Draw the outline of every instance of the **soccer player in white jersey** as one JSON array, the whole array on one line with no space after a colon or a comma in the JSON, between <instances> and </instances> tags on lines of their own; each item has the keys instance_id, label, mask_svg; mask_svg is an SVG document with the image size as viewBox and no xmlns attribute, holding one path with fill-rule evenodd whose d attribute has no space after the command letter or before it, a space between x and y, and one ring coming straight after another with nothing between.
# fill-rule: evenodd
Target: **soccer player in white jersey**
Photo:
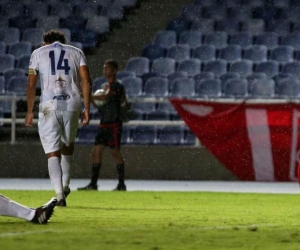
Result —
<instances>
[{"instance_id":1,"label":"soccer player in white jersey","mask_svg":"<svg viewBox=\"0 0 300 250\"><path fill-rule=\"evenodd\" d=\"M6 216L18 218L33 222L34 223L41 224L45 224L48 222L52 215L54 211L54 203L56 202L56 198L52 198L49 202L42 206L36 209L25 206L10 199L0 194L0 215L2 216Z\"/></svg>"},{"instance_id":2,"label":"soccer player in white jersey","mask_svg":"<svg viewBox=\"0 0 300 250\"><path fill-rule=\"evenodd\" d=\"M27 114L25 120L25 126L32 126L33 122L33 112L34 102L36 95L36 85L39 77L41 88L41 95L39 109L38 129L40 138L43 148L48 160L48 168L50 179L58 200L56 206L66 206L66 198L70 191L70 170L73 163L74 143L78 127L78 121L81 110L81 97L83 97L84 109L82 113L81 122L82 125L88 125L89 119L91 88L91 83L89 71L84 53L79 49L66 44L66 39L62 32L55 30L50 30L43 35L44 45L33 52L30 59L28 76L27 93Z\"/></svg>"}]
</instances>

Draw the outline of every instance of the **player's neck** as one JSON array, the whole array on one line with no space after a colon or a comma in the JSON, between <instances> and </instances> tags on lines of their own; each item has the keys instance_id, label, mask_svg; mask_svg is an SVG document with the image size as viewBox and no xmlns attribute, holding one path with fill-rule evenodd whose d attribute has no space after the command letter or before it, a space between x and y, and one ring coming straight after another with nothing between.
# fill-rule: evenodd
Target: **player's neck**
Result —
<instances>
[{"instance_id":1,"label":"player's neck","mask_svg":"<svg viewBox=\"0 0 300 250\"><path fill-rule=\"evenodd\" d=\"M114 77L107 78L107 82L110 84L114 83L116 80L116 76L112 76Z\"/></svg>"}]
</instances>

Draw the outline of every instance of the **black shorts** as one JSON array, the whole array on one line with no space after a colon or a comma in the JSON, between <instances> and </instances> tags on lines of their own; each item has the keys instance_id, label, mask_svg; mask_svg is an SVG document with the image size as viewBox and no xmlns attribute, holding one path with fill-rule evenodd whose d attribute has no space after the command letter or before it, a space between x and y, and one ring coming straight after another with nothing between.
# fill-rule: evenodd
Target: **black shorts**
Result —
<instances>
[{"instance_id":1,"label":"black shorts","mask_svg":"<svg viewBox=\"0 0 300 250\"><path fill-rule=\"evenodd\" d=\"M122 132L122 124L120 123L114 123L112 124L100 124L100 127L95 139L94 145L104 145L109 147L112 149L119 149L120 147Z\"/></svg>"}]
</instances>

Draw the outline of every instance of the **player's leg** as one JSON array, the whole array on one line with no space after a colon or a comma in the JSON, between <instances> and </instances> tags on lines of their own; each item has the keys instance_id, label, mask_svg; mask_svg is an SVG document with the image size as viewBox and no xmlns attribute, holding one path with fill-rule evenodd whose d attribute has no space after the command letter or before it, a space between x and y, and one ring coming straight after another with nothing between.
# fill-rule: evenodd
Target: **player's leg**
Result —
<instances>
[{"instance_id":1,"label":"player's leg","mask_svg":"<svg viewBox=\"0 0 300 250\"><path fill-rule=\"evenodd\" d=\"M66 198L70 193L70 188L69 188L71 176L71 171L73 166L74 158L73 160L74 148L74 143L76 138L78 127L78 121L79 113L77 112L64 111L63 114L63 131L61 139L63 143L62 145L61 152L61 161L62 175L63 189L65 197Z\"/></svg>"},{"instance_id":2,"label":"player's leg","mask_svg":"<svg viewBox=\"0 0 300 250\"><path fill-rule=\"evenodd\" d=\"M96 144L93 146L92 153L92 170L91 179L90 183L86 186L81 188L78 188L78 190L96 190L98 189L97 184L100 172L102 160L102 155L105 148L105 145L101 144ZM97 142L97 139L96 140Z\"/></svg>"},{"instance_id":3,"label":"player's leg","mask_svg":"<svg viewBox=\"0 0 300 250\"><path fill-rule=\"evenodd\" d=\"M39 133L41 141L43 147L48 160L48 167L49 175L51 182L56 194L58 201L64 199L63 189L62 182L62 171L60 163L61 149L61 138L62 128L61 119L62 115L60 111L50 110L46 110L39 113L39 123L38 125L39 129Z\"/></svg>"}]
</instances>

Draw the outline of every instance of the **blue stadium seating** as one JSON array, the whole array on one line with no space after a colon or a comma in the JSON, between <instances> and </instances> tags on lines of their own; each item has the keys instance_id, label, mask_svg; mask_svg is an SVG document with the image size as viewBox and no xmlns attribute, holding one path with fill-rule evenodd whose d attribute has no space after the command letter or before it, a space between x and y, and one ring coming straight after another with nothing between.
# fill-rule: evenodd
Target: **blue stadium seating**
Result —
<instances>
[{"instance_id":1,"label":"blue stadium seating","mask_svg":"<svg viewBox=\"0 0 300 250\"><path fill-rule=\"evenodd\" d=\"M215 77L214 73L210 72L202 72L198 74L193 77L194 81L195 79L195 83L197 86L197 83L204 79L214 79Z\"/></svg>"},{"instance_id":2,"label":"blue stadium seating","mask_svg":"<svg viewBox=\"0 0 300 250\"><path fill-rule=\"evenodd\" d=\"M292 62L294 59L294 50L292 46L284 45L280 45L276 47L271 51L270 58L272 60L274 60L282 64L289 63L287 62Z\"/></svg>"},{"instance_id":3,"label":"blue stadium seating","mask_svg":"<svg viewBox=\"0 0 300 250\"><path fill-rule=\"evenodd\" d=\"M183 144L186 145L190 145L194 146L196 143L196 137L194 133L188 129L185 129L185 136Z\"/></svg>"},{"instance_id":4,"label":"blue stadium seating","mask_svg":"<svg viewBox=\"0 0 300 250\"><path fill-rule=\"evenodd\" d=\"M131 98L138 97L142 96L143 90L143 82L141 78L139 77L131 76L127 76L122 79L122 82L124 86L126 93L127 97Z\"/></svg>"},{"instance_id":5,"label":"blue stadium seating","mask_svg":"<svg viewBox=\"0 0 300 250\"><path fill-rule=\"evenodd\" d=\"M4 54L6 55L0 55L0 74L3 74L4 71L9 69L13 69L15 64L15 57L13 55L9 54Z\"/></svg>"},{"instance_id":6,"label":"blue stadium seating","mask_svg":"<svg viewBox=\"0 0 300 250\"><path fill-rule=\"evenodd\" d=\"M8 53L14 56L16 60L17 60L23 56L30 55L31 55L32 50L32 46L30 42L15 42L10 45L8 49Z\"/></svg>"},{"instance_id":7,"label":"blue stadium seating","mask_svg":"<svg viewBox=\"0 0 300 250\"><path fill-rule=\"evenodd\" d=\"M6 90L5 84L5 80L4 76L0 76L0 93L4 93Z\"/></svg>"},{"instance_id":8,"label":"blue stadium seating","mask_svg":"<svg viewBox=\"0 0 300 250\"><path fill-rule=\"evenodd\" d=\"M53 29L58 29L59 27L60 17L56 16L52 16L48 15L37 19L36 27L42 28L46 31Z\"/></svg>"},{"instance_id":9,"label":"blue stadium seating","mask_svg":"<svg viewBox=\"0 0 300 250\"><path fill-rule=\"evenodd\" d=\"M291 46L295 49L293 50L299 50L300 48L300 34L296 33L290 33L286 35L281 37L281 41L280 44L282 45L286 45Z\"/></svg>"},{"instance_id":10,"label":"blue stadium seating","mask_svg":"<svg viewBox=\"0 0 300 250\"><path fill-rule=\"evenodd\" d=\"M279 98L297 98L297 100L300 96L300 80L295 78L287 78L283 80L278 82L276 88L276 93Z\"/></svg>"},{"instance_id":11,"label":"blue stadium seating","mask_svg":"<svg viewBox=\"0 0 300 250\"><path fill-rule=\"evenodd\" d=\"M84 2L74 6L75 7L75 11L74 14L81 17L87 18L98 15L99 13L99 6L97 2Z\"/></svg>"},{"instance_id":12,"label":"blue stadium seating","mask_svg":"<svg viewBox=\"0 0 300 250\"><path fill-rule=\"evenodd\" d=\"M251 6L245 5L235 5L237 6L233 6L230 9L228 17L231 19L240 21L247 20L252 18L252 10Z\"/></svg>"},{"instance_id":13,"label":"blue stadium seating","mask_svg":"<svg viewBox=\"0 0 300 250\"><path fill-rule=\"evenodd\" d=\"M192 22L190 29L190 30L195 31L199 31L203 34L205 34L213 31L214 29L214 20L212 19L206 19L202 18L204 19L199 19Z\"/></svg>"},{"instance_id":14,"label":"blue stadium seating","mask_svg":"<svg viewBox=\"0 0 300 250\"><path fill-rule=\"evenodd\" d=\"M170 48L171 47L177 43L177 36L175 31L169 30L160 30L155 34L154 41L153 43L161 46L166 49Z\"/></svg>"},{"instance_id":15,"label":"blue stadium seating","mask_svg":"<svg viewBox=\"0 0 300 250\"><path fill-rule=\"evenodd\" d=\"M216 20L216 24L215 31L219 31L228 33L239 32L240 27L239 24L239 20L235 19L222 19L217 21Z\"/></svg>"},{"instance_id":16,"label":"blue stadium seating","mask_svg":"<svg viewBox=\"0 0 300 250\"><path fill-rule=\"evenodd\" d=\"M257 35L263 33L265 30L265 23L263 19L246 19L248 20L244 20L242 23L241 31L244 31L249 32L253 35Z\"/></svg>"},{"instance_id":17,"label":"blue stadium seating","mask_svg":"<svg viewBox=\"0 0 300 250\"><path fill-rule=\"evenodd\" d=\"M170 85L170 96L175 97L193 97L195 93L195 84L194 79L190 78L177 78L171 82Z\"/></svg>"},{"instance_id":18,"label":"blue stadium seating","mask_svg":"<svg viewBox=\"0 0 300 250\"><path fill-rule=\"evenodd\" d=\"M110 31L110 29L109 18L104 16L95 16L88 18L86 24L86 29L91 30L95 32L100 36L106 36Z\"/></svg>"},{"instance_id":19,"label":"blue stadium seating","mask_svg":"<svg viewBox=\"0 0 300 250\"><path fill-rule=\"evenodd\" d=\"M268 48L264 45L251 45L253 46L249 46L246 50L245 48L244 55L244 59L250 60L254 63L258 63L260 62L267 61L268 57Z\"/></svg>"},{"instance_id":20,"label":"blue stadium seating","mask_svg":"<svg viewBox=\"0 0 300 250\"><path fill-rule=\"evenodd\" d=\"M149 145L155 144L157 139L157 130L156 126L150 126L138 125L132 132L131 137L131 141L128 143L132 144Z\"/></svg>"},{"instance_id":21,"label":"blue stadium seating","mask_svg":"<svg viewBox=\"0 0 300 250\"><path fill-rule=\"evenodd\" d=\"M107 80L105 77L98 77L93 80L92 88L93 92L94 92L99 89L101 88L102 84L103 84L108 81Z\"/></svg>"},{"instance_id":22,"label":"blue stadium seating","mask_svg":"<svg viewBox=\"0 0 300 250\"><path fill-rule=\"evenodd\" d=\"M63 18L74 15L73 14L73 9L74 5L70 3L66 2L60 2L59 4L55 3L50 3L50 14L56 16L61 17L59 18Z\"/></svg>"},{"instance_id":23,"label":"blue stadium seating","mask_svg":"<svg viewBox=\"0 0 300 250\"><path fill-rule=\"evenodd\" d=\"M9 69L4 71L3 74L3 75L5 79L6 84L8 84L10 79L15 76L26 76L27 71L23 69L17 68L12 68L14 69ZM25 85L24 88L25 90Z\"/></svg>"},{"instance_id":24,"label":"blue stadium seating","mask_svg":"<svg viewBox=\"0 0 300 250\"><path fill-rule=\"evenodd\" d=\"M267 60L269 61L259 63L256 67L255 70L255 72L261 72L266 74L268 78L271 78L279 73L279 62L272 60Z\"/></svg>"},{"instance_id":25,"label":"blue stadium seating","mask_svg":"<svg viewBox=\"0 0 300 250\"><path fill-rule=\"evenodd\" d=\"M181 18L177 18L168 22L166 29L168 30L175 31L178 37L181 32L182 32L189 29L189 21L186 20Z\"/></svg>"},{"instance_id":26,"label":"blue stadium seating","mask_svg":"<svg viewBox=\"0 0 300 250\"><path fill-rule=\"evenodd\" d=\"M5 42L1 41L0 42L0 54L2 55L6 54L6 46Z\"/></svg>"},{"instance_id":27,"label":"blue stadium seating","mask_svg":"<svg viewBox=\"0 0 300 250\"><path fill-rule=\"evenodd\" d=\"M236 98L243 98L247 97L248 93L248 83L246 79L240 78L234 78L232 79L228 79L225 83L223 87L224 95L225 97Z\"/></svg>"},{"instance_id":28,"label":"blue stadium seating","mask_svg":"<svg viewBox=\"0 0 300 250\"><path fill-rule=\"evenodd\" d=\"M241 60L242 56L242 49L240 45L229 45L219 50L218 57L219 59L223 59L230 63L240 60Z\"/></svg>"},{"instance_id":29,"label":"blue stadium seating","mask_svg":"<svg viewBox=\"0 0 300 250\"><path fill-rule=\"evenodd\" d=\"M189 46L191 50L194 49L202 43L202 34L200 31L196 31L188 30L180 33L178 43L181 44L185 44L189 45Z\"/></svg>"},{"instance_id":30,"label":"blue stadium seating","mask_svg":"<svg viewBox=\"0 0 300 250\"><path fill-rule=\"evenodd\" d=\"M148 58L144 57L132 57L127 61L125 69L131 71L133 71L136 75L137 76L141 76L144 74L149 73L149 66L150 62Z\"/></svg>"},{"instance_id":31,"label":"blue stadium seating","mask_svg":"<svg viewBox=\"0 0 300 250\"><path fill-rule=\"evenodd\" d=\"M158 130L158 136L156 144L163 145L181 145L184 141L184 128L181 126L164 126L164 127Z\"/></svg>"},{"instance_id":32,"label":"blue stadium seating","mask_svg":"<svg viewBox=\"0 0 300 250\"><path fill-rule=\"evenodd\" d=\"M91 125L89 126L83 126L78 129L78 133L76 139L76 143L89 144L90 144L94 143L95 139L95 137L99 129L99 126Z\"/></svg>"},{"instance_id":33,"label":"blue stadium seating","mask_svg":"<svg viewBox=\"0 0 300 250\"><path fill-rule=\"evenodd\" d=\"M129 10L127 9L131 9L137 6L138 5L138 1L136 0L115 0L114 3L123 7L123 8Z\"/></svg>"},{"instance_id":34,"label":"blue stadium seating","mask_svg":"<svg viewBox=\"0 0 300 250\"><path fill-rule=\"evenodd\" d=\"M170 120L170 113L166 110L155 110L150 112L145 115L145 120L154 120L154 121L158 120L162 121L166 121Z\"/></svg>"},{"instance_id":35,"label":"blue stadium seating","mask_svg":"<svg viewBox=\"0 0 300 250\"><path fill-rule=\"evenodd\" d=\"M178 114L176 110L174 109L173 105L169 102L160 102L159 104L158 102L157 110L164 110L168 111L170 115L170 119L173 120L179 120L181 119Z\"/></svg>"},{"instance_id":36,"label":"blue stadium seating","mask_svg":"<svg viewBox=\"0 0 300 250\"><path fill-rule=\"evenodd\" d=\"M1 15L6 16L6 17L11 19L25 14L25 6L22 2L21 0L20 2L14 1L9 1L4 5L2 6L1 11Z\"/></svg>"},{"instance_id":37,"label":"blue stadium seating","mask_svg":"<svg viewBox=\"0 0 300 250\"><path fill-rule=\"evenodd\" d=\"M279 35L277 33L273 32L264 32L264 33L257 35L255 39L255 44L258 45L264 45L269 49L274 49L277 45L278 47L279 41Z\"/></svg>"},{"instance_id":38,"label":"blue stadium seating","mask_svg":"<svg viewBox=\"0 0 300 250\"><path fill-rule=\"evenodd\" d=\"M168 75L167 78L169 81L170 82L177 78L184 77L188 78L189 76L187 72L185 71L178 71L174 72Z\"/></svg>"},{"instance_id":39,"label":"blue stadium seating","mask_svg":"<svg viewBox=\"0 0 300 250\"><path fill-rule=\"evenodd\" d=\"M29 67L29 65L30 55L26 55L21 57L17 60L16 67L17 68L19 68L27 71Z\"/></svg>"},{"instance_id":40,"label":"blue stadium seating","mask_svg":"<svg viewBox=\"0 0 300 250\"><path fill-rule=\"evenodd\" d=\"M240 78L241 77L239 73L235 72L228 72L224 74L219 77L219 78L221 81L223 85L228 79L236 78Z\"/></svg>"},{"instance_id":41,"label":"blue stadium seating","mask_svg":"<svg viewBox=\"0 0 300 250\"><path fill-rule=\"evenodd\" d=\"M36 48L40 46L43 42L43 35L45 31L43 28L29 28L31 29L26 29L23 33L22 37L22 41L29 42L30 42L33 47Z\"/></svg>"},{"instance_id":42,"label":"blue stadium seating","mask_svg":"<svg viewBox=\"0 0 300 250\"><path fill-rule=\"evenodd\" d=\"M208 61L204 66L204 71L209 72L215 73L213 74L217 77L218 77L223 74L227 72L227 63L226 61L221 59L216 59L218 60Z\"/></svg>"},{"instance_id":43,"label":"blue stadium seating","mask_svg":"<svg viewBox=\"0 0 300 250\"><path fill-rule=\"evenodd\" d=\"M41 19L49 15L50 10L49 5L48 3L44 2L38 2L36 1L31 4L26 4L26 15L31 17L35 19Z\"/></svg>"},{"instance_id":44,"label":"blue stadium seating","mask_svg":"<svg viewBox=\"0 0 300 250\"><path fill-rule=\"evenodd\" d=\"M221 32L221 31L219 32L215 32L206 34L204 37L204 44L213 45L217 48L215 49L221 49L227 46L227 38L228 40L227 33L225 32Z\"/></svg>"},{"instance_id":45,"label":"blue stadium seating","mask_svg":"<svg viewBox=\"0 0 300 250\"><path fill-rule=\"evenodd\" d=\"M268 32L276 32L279 36L283 36L288 34L289 33L291 29L291 25L289 20L276 19L274 20L270 20L267 25L266 30Z\"/></svg>"},{"instance_id":46,"label":"blue stadium seating","mask_svg":"<svg viewBox=\"0 0 300 250\"><path fill-rule=\"evenodd\" d=\"M158 58L153 61L151 69L151 72L158 73L163 76L167 77L170 74L174 72L175 72L176 62L174 59L170 58Z\"/></svg>"},{"instance_id":47,"label":"blue stadium seating","mask_svg":"<svg viewBox=\"0 0 300 250\"><path fill-rule=\"evenodd\" d=\"M244 59L240 61L237 61L231 64L229 68L229 72L232 72L240 74L241 77L245 77L253 72L253 62L249 60L245 59Z\"/></svg>"},{"instance_id":48,"label":"blue stadium seating","mask_svg":"<svg viewBox=\"0 0 300 250\"><path fill-rule=\"evenodd\" d=\"M293 61L295 62L291 62L284 65L282 69L282 73L289 74L294 77L295 77L299 78L300 76L300 62L298 61Z\"/></svg>"},{"instance_id":49,"label":"blue stadium seating","mask_svg":"<svg viewBox=\"0 0 300 250\"><path fill-rule=\"evenodd\" d=\"M28 79L26 76L15 76L11 77L6 87L7 92L13 92L17 94L15 95L22 96L26 96L26 87Z\"/></svg>"},{"instance_id":50,"label":"blue stadium seating","mask_svg":"<svg viewBox=\"0 0 300 250\"><path fill-rule=\"evenodd\" d=\"M188 45L186 44L177 44L168 48L167 52L166 57L171 58L172 58L177 61L175 62L181 62L179 61L185 60L190 58L190 49Z\"/></svg>"},{"instance_id":51,"label":"blue stadium seating","mask_svg":"<svg viewBox=\"0 0 300 250\"><path fill-rule=\"evenodd\" d=\"M67 16L63 18L60 18L60 28L65 28L70 30L72 34L73 33L76 32L80 32L84 30L85 30L87 21L87 19L83 17L79 16L71 15L73 16Z\"/></svg>"},{"instance_id":52,"label":"blue stadium seating","mask_svg":"<svg viewBox=\"0 0 300 250\"><path fill-rule=\"evenodd\" d=\"M205 18L211 19L218 20L226 19L228 16L227 7L225 6L216 5L212 6L209 6L205 7L203 15L204 19Z\"/></svg>"},{"instance_id":53,"label":"blue stadium seating","mask_svg":"<svg viewBox=\"0 0 300 250\"><path fill-rule=\"evenodd\" d=\"M191 22L199 20L202 18L203 9L202 6L198 5L188 5L184 7L181 12L180 17L181 18L183 19Z\"/></svg>"},{"instance_id":54,"label":"blue stadium seating","mask_svg":"<svg viewBox=\"0 0 300 250\"><path fill-rule=\"evenodd\" d=\"M252 98L271 98L275 97L275 83L273 79L256 79L256 80L250 83L249 86L249 96Z\"/></svg>"},{"instance_id":55,"label":"blue stadium seating","mask_svg":"<svg viewBox=\"0 0 300 250\"><path fill-rule=\"evenodd\" d=\"M13 43L21 41L20 40L20 30L17 28L12 28L6 27L8 28L1 28L0 31L0 41L6 42L4 43L8 46L9 46Z\"/></svg>"},{"instance_id":56,"label":"blue stadium seating","mask_svg":"<svg viewBox=\"0 0 300 250\"><path fill-rule=\"evenodd\" d=\"M254 81L258 79L267 79L267 75L265 73L257 72L253 72L253 73L249 75L248 74L246 78L248 82L248 84L250 84Z\"/></svg>"},{"instance_id":57,"label":"blue stadium seating","mask_svg":"<svg viewBox=\"0 0 300 250\"><path fill-rule=\"evenodd\" d=\"M192 53L192 57L198 59L202 62L206 62L210 61L215 60L216 56L216 49L214 45L210 45L206 44L207 45L200 45L196 47Z\"/></svg>"},{"instance_id":58,"label":"blue stadium seating","mask_svg":"<svg viewBox=\"0 0 300 250\"><path fill-rule=\"evenodd\" d=\"M135 110L140 110L145 114L147 114L148 113L156 110L156 103L154 102L133 102L132 104L132 108Z\"/></svg>"},{"instance_id":59,"label":"blue stadium seating","mask_svg":"<svg viewBox=\"0 0 300 250\"><path fill-rule=\"evenodd\" d=\"M122 80L124 78L129 76L133 76L132 77L136 76L134 72L132 71L124 70L120 70L122 71L118 71L117 74L117 78Z\"/></svg>"},{"instance_id":60,"label":"blue stadium seating","mask_svg":"<svg viewBox=\"0 0 300 250\"><path fill-rule=\"evenodd\" d=\"M25 30L29 28L33 28L36 27L36 20L34 18L27 16L23 15L21 16L17 16L13 18L10 19L9 23L9 27L18 28L22 34Z\"/></svg>"},{"instance_id":61,"label":"blue stadium seating","mask_svg":"<svg viewBox=\"0 0 300 250\"><path fill-rule=\"evenodd\" d=\"M181 72L185 72L187 73L189 77L194 77L195 75L200 73L201 67L201 61L199 59L195 58L191 58L191 59L184 60L178 63L177 70L177 71Z\"/></svg>"},{"instance_id":62,"label":"blue stadium seating","mask_svg":"<svg viewBox=\"0 0 300 250\"><path fill-rule=\"evenodd\" d=\"M96 47L97 43L99 38L97 32L90 30L86 29L84 30L79 30L72 33L72 37L71 39L72 41L76 41L82 44L83 49L87 49Z\"/></svg>"},{"instance_id":63,"label":"blue stadium seating","mask_svg":"<svg viewBox=\"0 0 300 250\"><path fill-rule=\"evenodd\" d=\"M213 6L217 5L217 0L194 0L194 5L198 5L204 7Z\"/></svg>"},{"instance_id":64,"label":"blue stadium seating","mask_svg":"<svg viewBox=\"0 0 300 250\"><path fill-rule=\"evenodd\" d=\"M253 35L249 32L237 32L229 35L229 40L228 44L233 45L238 45L242 47L244 49L253 44Z\"/></svg>"},{"instance_id":65,"label":"blue stadium seating","mask_svg":"<svg viewBox=\"0 0 300 250\"><path fill-rule=\"evenodd\" d=\"M164 57L166 53L166 49L160 45L156 44L147 44L143 46L141 56L144 57L148 58L151 62L152 61L155 59Z\"/></svg>"},{"instance_id":66,"label":"blue stadium seating","mask_svg":"<svg viewBox=\"0 0 300 250\"><path fill-rule=\"evenodd\" d=\"M145 97L151 97L160 98L167 97L169 93L169 84L167 78L163 77L151 77L153 78L149 78L145 83L144 89L144 93L143 93Z\"/></svg>"},{"instance_id":67,"label":"blue stadium seating","mask_svg":"<svg viewBox=\"0 0 300 250\"><path fill-rule=\"evenodd\" d=\"M222 94L222 84L220 79L204 79L202 80L196 84L195 89L195 97L208 98L216 98L221 96Z\"/></svg>"}]
</instances>

